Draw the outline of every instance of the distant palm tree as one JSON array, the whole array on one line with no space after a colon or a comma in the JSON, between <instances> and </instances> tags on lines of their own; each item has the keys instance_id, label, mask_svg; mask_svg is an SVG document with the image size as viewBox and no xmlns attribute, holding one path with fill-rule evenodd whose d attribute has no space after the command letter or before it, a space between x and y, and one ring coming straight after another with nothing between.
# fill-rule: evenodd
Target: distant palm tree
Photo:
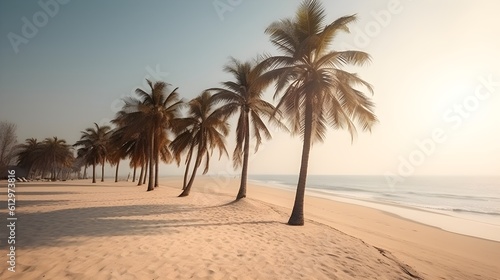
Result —
<instances>
[{"instance_id":1,"label":"distant palm tree","mask_svg":"<svg viewBox=\"0 0 500 280\"><path fill-rule=\"evenodd\" d=\"M182 190L186 189L188 178L189 170L192 159L194 149L196 146L195 140L193 138L195 134L194 129L197 129L195 124L197 123L197 119L188 117L186 118L182 118L174 119L173 124L174 130L179 133L174 140L170 144L170 148L178 165L179 165L182 153L187 152L185 163L186 167L185 168L183 179Z\"/></svg>"},{"instance_id":2,"label":"distant palm tree","mask_svg":"<svg viewBox=\"0 0 500 280\"><path fill-rule=\"evenodd\" d=\"M148 143L146 135L142 134L135 139L131 147L130 156L130 165L134 167L134 168L141 167L140 175L138 181L138 186L141 186L143 183L145 174L145 170L147 167L148 158L147 149Z\"/></svg>"},{"instance_id":3,"label":"distant palm tree","mask_svg":"<svg viewBox=\"0 0 500 280\"><path fill-rule=\"evenodd\" d=\"M130 141L129 139L125 138L125 134L123 128L118 127L112 130L108 133L110 134L107 147L108 149L108 161L112 166L116 166L115 173L115 182L118 182L118 174L120 162L131 154L129 148L131 144L132 146L134 141Z\"/></svg>"},{"instance_id":4,"label":"distant palm tree","mask_svg":"<svg viewBox=\"0 0 500 280\"><path fill-rule=\"evenodd\" d=\"M310 150L312 143L321 141L326 137L327 125L335 129L347 128L353 138L356 133L355 121L360 124L363 130L370 130L372 126L377 120L373 112L374 105L370 99L357 88L364 87L373 94L371 85L361 79L357 75L341 69L344 65L363 65L370 61L370 56L366 53L358 51L332 51L328 49L333 39L342 31L349 31L347 25L356 19L354 15L342 17L329 24L324 26L325 11L319 1L313 0L305 0L299 7L295 17L274 22L266 29L266 33L270 35L271 42L281 51L282 55L269 58L268 62L276 68L268 72L267 77L276 79L276 89L275 98L279 98L278 108L287 116L293 133L302 135L303 139L302 159L294 206L288 224L293 225L304 225L303 207L309 157Z\"/></svg>"},{"instance_id":5,"label":"distant palm tree","mask_svg":"<svg viewBox=\"0 0 500 280\"><path fill-rule=\"evenodd\" d=\"M77 149L77 156L76 160L81 163L80 168L80 170L82 165L84 167L83 176L82 174L83 179L87 179L87 172L88 164L89 164L87 159L88 149L89 148L84 147L80 147L82 148Z\"/></svg>"},{"instance_id":6,"label":"distant palm tree","mask_svg":"<svg viewBox=\"0 0 500 280\"><path fill-rule=\"evenodd\" d=\"M27 173L27 178L31 178L33 173L36 172L37 168L36 164L39 157L37 157L37 153L39 150L41 143L36 140L38 139L33 138L25 139L25 143L17 145L16 150L18 151L17 156L17 165L20 167L25 169Z\"/></svg>"},{"instance_id":7,"label":"distant palm tree","mask_svg":"<svg viewBox=\"0 0 500 280\"><path fill-rule=\"evenodd\" d=\"M219 159L223 154L227 154L224 137L229 133L229 126L226 121L227 117L220 113L222 112L215 109L213 99L208 91L204 91L201 95L195 98L188 103L189 108L188 117L182 118L178 118L173 121L173 128L178 136L171 142L170 147L174 155L177 159L183 151L189 150L188 157L192 156L195 146L197 149L195 162L189 182L183 187L183 191L179 196L188 196L194 181L198 167L200 166L204 157L205 161L204 174L208 173L210 157L216 147L219 151Z\"/></svg>"},{"instance_id":8,"label":"distant palm tree","mask_svg":"<svg viewBox=\"0 0 500 280\"><path fill-rule=\"evenodd\" d=\"M164 82L153 82L146 80L150 88L150 93L139 88L135 90L139 98L126 98L122 116L122 121L128 128L128 134L136 133L140 133L145 135L147 142L147 156L149 168L149 172L148 191L151 191L158 186L159 162L162 155L162 146L165 146L166 141L166 131L170 126L171 120L177 117L179 110L183 103L179 98L176 88L167 95L165 92L168 85Z\"/></svg>"},{"instance_id":9,"label":"distant palm tree","mask_svg":"<svg viewBox=\"0 0 500 280\"><path fill-rule=\"evenodd\" d=\"M85 158L87 159L87 163L92 165L93 169L93 176L92 183L96 183L96 171L95 173L96 166L99 162L101 165L101 182L105 181L104 180L104 168L106 160L108 153L108 149L109 133L111 129L109 125L101 126L94 122L95 128L88 128L81 132L82 133L81 138L72 146L84 148L78 151L86 153Z\"/></svg>"},{"instance_id":10,"label":"distant palm tree","mask_svg":"<svg viewBox=\"0 0 500 280\"><path fill-rule=\"evenodd\" d=\"M107 158L109 163L112 165L110 166L115 166L115 182L118 182L118 178L119 168L121 160L125 158L124 154L122 154L122 151L118 149L118 147L113 146L109 145L108 148L109 154Z\"/></svg>"},{"instance_id":11,"label":"distant palm tree","mask_svg":"<svg viewBox=\"0 0 500 280\"><path fill-rule=\"evenodd\" d=\"M51 138L46 138L38 147L36 153L37 161L40 165L44 167L44 171L49 171L51 180L53 181L57 180L58 171L62 171L62 168L66 168L71 167L74 159L73 153L70 146L63 139L59 139L56 137Z\"/></svg>"},{"instance_id":12,"label":"distant palm tree","mask_svg":"<svg viewBox=\"0 0 500 280\"><path fill-rule=\"evenodd\" d=\"M129 157L130 161L129 166L134 169L134 182L135 180L135 174L136 168L140 167L141 169L139 180L137 185L140 186L143 184L144 171L148 160L148 136L143 132L144 128L137 128L136 117L134 117L141 113L135 112L130 112L125 108L116 114L116 117L111 122L117 126L117 127L111 137L116 139L112 139L113 145L118 146L122 153Z\"/></svg>"},{"instance_id":13,"label":"distant palm tree","mask_svg":"<svg viewBox=\"0 0 500 280\"><path fill-rule=\"evenodd\" d=\"M236 199L246 198L248 165L250 142L251 137L255 138L255 153L262 142L262 135L267 139L271 139L271 135L262 118L264 117L272 121L276 124L280 123L275 117L276 108L271 104L262 99L263 92L273 80L263 80L261 77L267 67L267 63L251 62L241 62L233 58L231 58L229 63L224 67L224 71L232 74L235 80L222 83L223 88L217 88L209 89L216 92L213 97L214 101L224 103L220 110L224 112L228 117L234 114L239 114L236 130L236 145L233 155L233 163L235 168L242 166L240 187Z\"/></svg>"}]
</instances>

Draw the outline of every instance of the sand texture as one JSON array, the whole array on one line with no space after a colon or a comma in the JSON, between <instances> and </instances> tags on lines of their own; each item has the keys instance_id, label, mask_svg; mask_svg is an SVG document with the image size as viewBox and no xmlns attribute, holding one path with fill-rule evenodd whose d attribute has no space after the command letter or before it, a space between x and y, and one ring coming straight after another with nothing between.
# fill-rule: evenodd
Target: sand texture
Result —
<instances>
[{"instance_id":1,"label":"sand texture","mask_svg":"<svg viewBox=\"0 0 500 280\"><path fill-rule=\"evenodd\" d=\"M366 239L374 240L370 223L359 223L358 230L366 229L366 235L345 234L310 213L305 227L293 227L285 225L290 210L280 205L287 200L291 207L290 193L274 189L275 203L269 203L263 187L249 186L249 198L232 204L236 182L231 182L223 187L209 188L214 185L210 179L199 177L190 197L178 198L180 179L164 180L161 187L150 193L130 182L90 184L86 181L76 181L49 183L20 183L17 188L17 261L15 274L6 270L6 231L1 231L3 267L0 273L0 279L419 279L494 279L499 266L484 264L478 271L449 267L456 260L462 260L460 254L442 255L444 268L435 263L427 267L417 261L425 262L425 246L414 252L405 252L406 248L419 248L420 240L408 241L402 236L391 242L385 241L369 243ZM346 204L338 211L354 209L346 219L356 221L352 215L364 215L366 211L407 224L412 228L425 226L384 214L372 209ZM479 240L430 228L435 231L461 237L472 242ZM6 199L2 199L2 214L5 218ZM439 256L428 256L431 261L440 260ZM401 231L397 223L395 230L387 236ZM348 222L338 227L349 230ZM425 238L433 238L432 233L427 232ZM323 208L323 214L329 216L328 209ZM412 243L406 247L397 244ZM431 254L440 254L435 250Z\"/></svg>"}]
</instances>

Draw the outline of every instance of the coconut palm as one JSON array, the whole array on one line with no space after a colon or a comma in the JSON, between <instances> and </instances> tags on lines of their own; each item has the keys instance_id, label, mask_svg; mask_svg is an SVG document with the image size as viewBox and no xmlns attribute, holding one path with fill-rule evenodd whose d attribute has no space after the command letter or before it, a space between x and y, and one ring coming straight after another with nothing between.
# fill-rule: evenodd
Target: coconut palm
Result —
<instances>
[{"instance_id":1,"label":"coconut palm","mask_svg":"<svg viewBox=\"0 0 500 280\"><path fill-rule=\"evenodd\" d=\"M279 99L277 106L287 117L292 133L301 135L303 139L302 157L299 177L294 205L288 224L293 225L304 225L303 208L310 148L313 143L323 141L326 136L328 126L337 129L347 129L351 135L351 141L356 134L355 121L359 124L363 130L370 130L372 126L377 120L373 112L374 104L359 88L364 88L373 93L372 86L354 74L341 69L345 65L360 66L370 62L370 57L367 53L358 51L335 51L329 50L330 42L342 31L349 32L348 25L357 19L354 15L342 17L324 26L325 11L319 1L313 0L306 0L301 3L295 17L274 22L265 31L270 37L271 41L283 54L269 58L268 63L272 64L275 69L269 71L265 76L276 79L276 89L275 98Z\"/></svg>"},{"instance_id":2,"label":"coconut palm","mask_svg":"<svg viewBox=\"0 0 500 280\"><path fill-rule=\"evenodd\" d=\"M261 77L267 67L267 63L261 63L257 60L252 62L243 62L239 61L234 58L230 58L230 62L224 67L224 71L233 75L235 81L227 81L222 84L223 88L217 88L209 89L216 92L213 97L216 102L222 102L223 106L219 109L229 116L235 114L239 114L236 128L236 145L233 155L233 164L235 168L242 166L240 187L236 198L237 200L246 197L248 165L250 142L251 137L255 138L255 153L262 142L262 135L267 139L271 139L271 135L262 118L264 117L271 120L278 124L280 123L275 117L275 107L262 99L263 91L267 88L271 81L262 79Z\"/></svg>"},{"instance_id":3,"label":"coconut palm","mask_svg":"<svg viewBox=\"0 0 500 280\"><path fill-rule=\"evenodd\" d=\"M125 99L125 103L121 117L123 122L128 128L128 134L135 133L145 134L147 142L146 146L149 171L148 191L151 191L158 186L159 163L162 156L163 149L166 145L166 130L171 126L170 121L177 117L178 111L183 103L179 98L176 88L167 95L165 92L168 86L165 82L153 82L146 80L150 88L150 93L139 88L135 90L139 98L131 98Z\"/></svg>"},{"instance_id":4,"label":"coconut palm","mask_svg":"<svg viewBox=\"0 0 500 280\"><path fill-rule=\"evenodd\" d=\"M196 146L196 157L191 176L188 183L183 187L183 191L179 196L188 196L194 181L197 171L203 160L205 160L203 175L208 173L210 157L214 149L219 149L219 160L222 155L227 153L224 140L229 131L229 126L226 121L227 117L220 113L222 112L214 108L214 101L211 95L208 91L204 91L201 95L195 98L188 103L189 108L188 117L182 118L178 118L173 121L173 129L178 135L169 146L177 158L184 151L189 150L188 157L192 155Z\"/></svg>"},{"instance_id":5,"label":"coconut palm","mask_svg":"<svg viewBox=\"0 0 500 280\"><path fill-rule=\"evenodd\" d=\"M92 183L96 183L96 165L100 163L102 168L101 173L101 182L105 181L104 180L104 168L106 160L108 153L108 149L109 133L111 129L110 126L100 126L96 123L94 123L95 127L88 128L81 132L81 136L80 140L76 142L73 146L77 147L81 147L78 151L85 153L85 158L87 159L87 163L92 165L93 169L93 176Z\"/></svg>"}]
</instances>

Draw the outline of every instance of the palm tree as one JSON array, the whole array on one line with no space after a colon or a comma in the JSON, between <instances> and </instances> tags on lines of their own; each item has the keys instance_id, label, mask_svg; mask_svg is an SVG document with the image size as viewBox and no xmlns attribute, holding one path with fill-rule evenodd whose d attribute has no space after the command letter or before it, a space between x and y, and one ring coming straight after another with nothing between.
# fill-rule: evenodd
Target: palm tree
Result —
<instances>
[{"instance_id":1,"label":"palm tree","mask_svg":"<svg viewBox=\"0 0 500 280\"><path fill-rule=\"evenodd\" d=\"M170 147L176 158L184 151L189 149L188 158L192 155L196 146L197 148L195 162L189 182L183 187L183 191L178 197L188 196L194 181L198 167L200 166L204 157L205 161L204 174L208 173L210 157L216 147L219 151L219 160L223 153L227 155L224 138L229 133L229 124L226 122L227 118L221 111L214 108L214 101L211 95L207 90L200 95L189 102L189 108L188 117L184 118L178 118L173 121L173 129L179 135L171 142Z\"/></svg>"},{"instance_id":2,"label":"palm tree","mask_svg":"<svg viewBox=\"0 0 500 280\"><path fill-rule=\"evenodd\" d=\"M370 99L357 88L363 87L373 94L372 86L354 74L341 69L345 65L361 66L370 61L370 56L366 53L358 51L332 51L328 49L333 39L342 31L349 31L347 25L357 19L354 15L342 17L329 24L324 26L325 11L319 1L313 0L306 0L301 3L294 18L274 22L265 31L270 37L272 43L281 51L282 55L268 58L268 62L275 68L267 73L266 77L276 79L276 89L275 98L280 98L277 106L287 117L293 134L300 134L303 138L301 166L294 205L288 225L304 225L303 207L310 148L313 143L323 141L326 136L327 125L335 129L347 127L352 141L356 133L355 121L359 124L363 130L371 130L372 126L377 120L373 112L374 105Z\"/></svg>"},{"instance_id":3,"label":"palm tree","mask_svg":"<svg viewBox=\"0 0 500 280\"><path fill-rule=\"evenodd\" d=\"M274 106L262 99L263 92L272 81L268 79L265 80L261 77L267 67L267 63L259 63L258 60L251 62L242 62L230 57L230 62L224 67L224 71L233 75L235 80L222 83L223 88L216 88L210 89L216 92L213 97L216 102L222 102L224 105L219 109L229 116L240 113L239 114L236 130L236 145L233 155L233 164L235 168L242 167L240 187L237 195L236 200L246 197L248 165L250 142L250 137L254 137L256 142L255 147L256 153L262 141L262 135L267 139L271 139L271 135L262 118L265 117L279 124L274 113L276 110Z\"/></svg>"},{"instance_id":4,"label":"palm tree","mask_svg":"<svg viewBox=\"0 0 500 280\"><path fill-rule=\"evenodd\" d=\"M93 176L92 183L96 183L96 171L95 173L96 166L99 162L101 165L101 182L105 181L104 180L104 168L108 151L109 133L111 129L109 125L101 126L94 122L95 128L88 128L81 132L82 134L80 140L76 142L73 146L78 147L83 147L78 150L85 153L85 158L87 159L87 163L92 165L93 169Z\"/></svg>"},{"instance_id":5,"label":"palm tree","mask_svg":"<svg viewBox=\"0 0 500 280\"><path fill-rule=\"evenodd\" d=\"M147 142L146 146L149 171L148 191L151 191L158 186L158 169L163 147L166 145L166 131L171 125L171 120L177 117L178 111L183 103L179 98L176 88L167 95L165 91L168 85L164 82L157 82L153 83L147 80L151 92L149 94L140 88L136 89L136 93L140 98L130 98L126 99L121 117L123 123L127 125L129 134L140 132L145 135Z\"/></svg>"}]
</instances>

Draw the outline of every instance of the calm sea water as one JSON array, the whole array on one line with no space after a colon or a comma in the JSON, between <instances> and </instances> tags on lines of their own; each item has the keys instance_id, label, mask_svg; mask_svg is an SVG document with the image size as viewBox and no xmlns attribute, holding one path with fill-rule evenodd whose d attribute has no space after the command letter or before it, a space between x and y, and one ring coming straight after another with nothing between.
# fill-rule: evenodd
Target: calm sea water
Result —
<instances>
[{"instance_id":1,"label":"calm sea water","mask_svg":"<svg viewBox=\"0 0 500 280\"><path fill-rule=\"evenodd\" d=\"M394 185L390 184L384 176L327 176L309 175L307 181L307 189L309 194L334 199L340 197L383 204L389 204L415 208L432 212L453 216L500 226L500 177L452 177L434 176L410 177ZM298 177L294 175L251 175L249 179L271 186L289 189L295 189Z\"/></svg>"}]
</instances>

